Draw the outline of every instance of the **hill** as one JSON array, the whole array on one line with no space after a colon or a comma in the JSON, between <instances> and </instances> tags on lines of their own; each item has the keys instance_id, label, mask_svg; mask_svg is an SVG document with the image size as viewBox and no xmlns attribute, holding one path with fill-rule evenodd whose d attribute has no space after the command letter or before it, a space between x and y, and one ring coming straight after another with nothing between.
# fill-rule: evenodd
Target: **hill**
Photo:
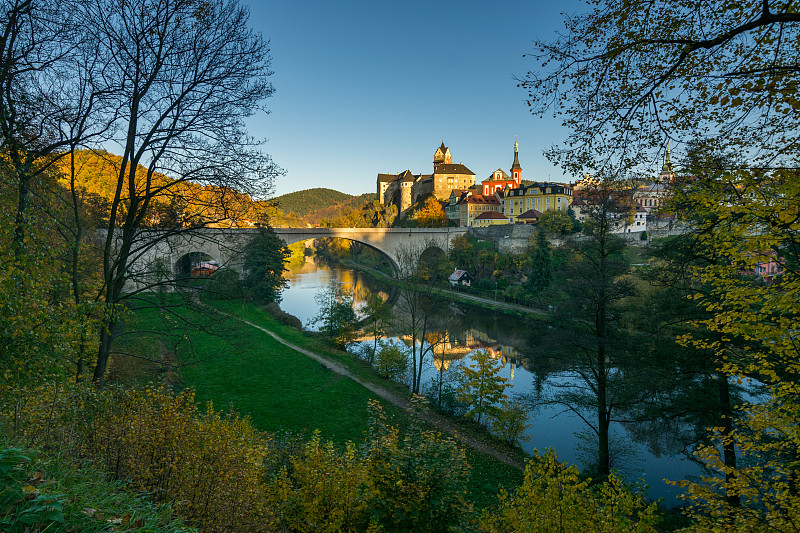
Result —
<instances>
[{"instance_id":1,"label":"hill","mask_svg":"<svg viewBox=\"0 0 800 533\"><path fill-rule=\"evenodd\" d=\"M311 224L316 224L322 219L333 219L339 217L355 208L360 208L366 203L375 199L375 193L367 193L356 196L325 188L314 188L290 193L274 198L272 202L285 214L293 214Z\"/></svg>"}]
</instances>

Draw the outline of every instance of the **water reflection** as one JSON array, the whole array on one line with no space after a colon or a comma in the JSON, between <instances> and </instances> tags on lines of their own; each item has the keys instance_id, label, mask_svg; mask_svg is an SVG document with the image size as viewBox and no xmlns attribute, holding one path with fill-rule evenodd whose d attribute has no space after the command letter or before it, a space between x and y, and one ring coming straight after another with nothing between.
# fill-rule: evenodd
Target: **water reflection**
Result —
<instances>
[{"instance_id":1,"label":"water reflection","mask_svg":"<svg viewBox=\"0 0 800 533\"><path fill-rule=\"evenodd\" d=\"M434 357L429 357L421 375L423 385L449 373L462 364L468 364L475 350L485 350L503 365L501 376L509 380L511 393L526 396L532 407L529 416L529 441L522 446L528 450L554 447L560 459L586 467L597 439L585 435L588 429L586 415L568 405L568 397L578 402L581 395L586 396L591 386L581 375L580 354L576 347L576 332L552 327L544 322L490 311L462 304L448 303L437 327L427 333L425 341L435 347ZM631 417L626 423L612 422L609 432L617 467L631 479L642 478L650 487L648 492L652 498L664 498L668 505L675 505L679 489L665 485L663 478L680 479L701 474L700 467L683 456L706 426L705 421L688 417L674 417L669 411L670 402L681 404L714 390L700 379L671 383L669 391L664 389L665 381L655 384L653 361L646 362L633 356L628 362L629 367L611 368L611 375L635 390L627 390L636 409L620 412ZM307 257L306 262L294 266L289 273L289 287L283 294L282 308L301 319L306 328L317 313L313 295L332 280L345 284L352 294L357 307L364 305L370 294L380 294L383 299L391 298L392 289L381 285L375 278L354 270L329 266ZM389 336L409 346L411 341L403 331L392 331ZM647 422L632 422L636 416L650 418ZM671 372L666 357L662 371ZM652 415L644 409L655 409Z\"/></svg>"}]
</instances>

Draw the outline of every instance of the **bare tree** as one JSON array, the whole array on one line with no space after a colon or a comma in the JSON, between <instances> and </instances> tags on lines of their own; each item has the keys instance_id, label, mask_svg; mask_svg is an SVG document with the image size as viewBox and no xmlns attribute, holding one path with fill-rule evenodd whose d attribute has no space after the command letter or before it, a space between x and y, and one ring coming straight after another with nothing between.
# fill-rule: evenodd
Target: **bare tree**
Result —
<instances>
[{"instance_id":1,"label":"bare tree","mask_svg":"<svg viewBox=\"0 0 800 533\"><path fill-rule=\"evenodd\" d=\"M436 296L435 284L443 279L441 269L438 264L438 259L434 252L432 257L425 252L440 249L441 244L433 240L417 244L409 244L401 247L397 254L398 276L400 283L395 316L400 330L407 333L411 340L412 370L412 392L416 394L420 393L423 367L426 355L432 354L437 342L429 342L434 338L430 334L436 327L442 311L442 300ZM444 336L435 336L441 342L445 340Z\"/></svg>"},{"instance_id":2,"label":"bare tree","mask_svg":"<svg viewBox=\"0 0 800 533\"><path fill-rule=\"evenodd\" d=\"M193 0L134 0L128 1L88 0L76 8L104 66L102 78L96 80L95 91L105 95L101 115L107 120L110 142L118 146L121 160L114 160L116 179L102 249L103 284L96 298L104 302L109 311L101 326L99 349L92 379L102 386L118 322L117 307L123 300L140 295L123 290L132 264L160 239L232 216L230 210L241 206L239 195L266 196L278 169L247 133L243 120L261 110L261 100L271 95L268 42L248 27L249 12L235 0L212 2ZM186 206L193 206L190 216L161 232L141 232L158 200L177 198Z\"/></svg>"},{"instance_id":3,"label":"bare tree","mask_svg":"<svg viewBox=\"0 0 800 533\"><path fill-rule=\"evenodd\" d=\"M14 216L13 247L17 257L24 253L31 196L35 192L38 179L50 170L67 151L71 144L80 138L81 131L75 131L74 125L86 117L87 106L76 95L75 86L79 68L74 52L81 44L80 34L76 30L70 1L58 2L43 0L12 0L4 2L0 15L0 147L6 172L16 190L17 204Z\"/></svg>"}]
</instances>

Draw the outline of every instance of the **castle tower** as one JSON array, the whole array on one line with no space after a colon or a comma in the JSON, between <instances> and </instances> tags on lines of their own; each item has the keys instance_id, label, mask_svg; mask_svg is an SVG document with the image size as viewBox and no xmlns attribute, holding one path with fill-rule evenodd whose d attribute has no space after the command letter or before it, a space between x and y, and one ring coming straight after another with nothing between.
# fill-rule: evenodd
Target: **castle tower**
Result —
<instances>
[{"instance_id":1,"label":"castle tower","mask_svg":"<svg viewBox=\"0 0 800 533\"><path fill-rule=\"evenodd\" d=\"M452 162L451 155L448 147L446 147L442 141L441 145L436 151L434 155L433 163L434 169L435 174L440 164L451 164Z\"/></svg>"},{"instance_id":2,"label":"castle tower","mask_svg":"<svg viewBox=\"0 0 800 533\"><path fill-rule=\"evenodd\" d=\"M519 162L518 153L518 143L519 142L515 141L514 146L514 161L511 168L511 177L519 187L521 184L521 173L522 169Z\"/></svg>"}]
</instances>

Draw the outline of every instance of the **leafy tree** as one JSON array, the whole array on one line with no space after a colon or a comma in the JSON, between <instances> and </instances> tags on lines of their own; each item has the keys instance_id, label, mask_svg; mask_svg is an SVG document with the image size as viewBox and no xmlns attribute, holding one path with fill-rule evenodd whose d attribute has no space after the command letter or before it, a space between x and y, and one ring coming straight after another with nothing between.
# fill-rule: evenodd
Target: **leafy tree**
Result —
<instances>
[{"instance_id":1,"label":"leafy tree","mask_svg":"<svg viewBox=\"0 0 800 533\"><path fill-rule=\"evenodd\" d=\"M315 296L315 301L319 309L319 314L312 319L312 323L320 324L320 331L329 337L337 346L344 348L355 340L355 329L356 315L353 305L353 298L336 279L331 279L327 287L320 289Z\"/></svg>"},{"instance_id":2,"label":"leafy tree","mask_svg":"<svg viewBox=\"0 0 800 533\"><path fill-rule=\"evenodd\" d=\"M459 371L462 375L459 400L470 406L465 416L475 419L478 423L482 422L484 415L492 420L499 412L501 402L508 399L505 390L512 385L507 383L507 379L499 375L502 369L502 365L499 361L492 359L488 351L479 350L473 353L473 364L460 366Z\"/></svg>"},{"instance_id":3,"label":"leafy tree","mask_svg":"<svg viewBox=\"0 0 800 533\"><path fill-rule=\"evenodd\" d=\"M500 494L499 508L483 511L480 522L480 530L487 533L545 531L557 531L567 533L581 533L587 531L595 531L607 533L627 532L634 533L655 532L658 520L656 503L646 504L641 495L628 492L616 476L611 476L601 484L592 486L590 480L582 480L576 467L559 462L551 450L544 455L537 454L526 466L524 483L511 494L504 492Z\"/></svg>"},{"instance_id":4,"label":"leafy tree","mask_svg":"<svg viewBox=\"0 0 800 533\"><path fill-rule=\"evenodd\" d=\"M262 302L271 302L278 299L280 290L286 286L286 281L283 275L285 268L284 264L290 252L284 243L275 233L270 226L260 228L258 233L246 246L243 252L244 257L243 266L244 275L242 281L243 287L252 292L256 299Z\"/></svg>"},{"instance_id":5,"label":"leafy tree","mask_svg":"<svg viewBox=\"0 0 800 533\"><path fill-rule=\"evenodd\" d=\"M676 191L673 203L693 225L688 238L693 249L701 250L714 261L689 265L688 272L696 282L689 296L702 308L711 311L695 320L699 330L689 332L679 339L685 346L711 353L721 374L720 385L740 381L745 376L754 377L767 386L770 394L769 400L761 404L743 406L741 415L736 418L730 408L715 426L712 436L718 447L704 446L698 453L719 475L708 478L708 485L687 483L690 497L708 514L701 519L705 530L739 524L745 528L768 527L778 531L789 530L796 519L800 501L796 488L800 438L789 419L800 416L800 356L794 332L800 313L800 303L791 296L800 290L800 276L797 267L799 245L800 181L795 171L766 171L747 168L713 168L706 158L701 165L706 169L696 169L697 180ZM776 258L784 270L776 283L768 284L742 272L753 271L756 263ZM742 456L740 462L735 461L737 450Z\"/></svg>"},{"instance_id":6,"label":"leafy tree","mask_svg":"<svg viewBox=\"0 0 800 533\"><path fill-rule=\"evenodd\" d=\"M696 245L715 257L714 264L689 266L699 288L691 297L712 315L696 323L708 331L683 336L682 343L715 353L721 371L732 381L752 375L769 387L769 401L746 408L737 427L720 427L714 434L722 448L739 448L748 466L726 464L715 448L703 448L699 454L719 473L707 483L686 483L701 530L723 529L788 530L797 527L797 460L800 443L794 421L800 416L797 385L800 361L794 326L799 316L797 263L800 184L793 162L797 159L800 135L796 79L800 67L796 59L800 17L793 4L769 2L646 2L620 3L597 1L589 12L568 20L566 34L554 43L538 43L535 57L546 64L522 80L535 114L554 108L573 132L564 147L552 150L550 156L571 168L596 168L600 175L610 175L616 169L638 168L649 173L665 136L678 141L698 139L724 153L741 153L746 160L735 166L717 165L713 157L694 162L687 153L687 168L693 176L684 177L674 209L683 217L685 207L710 216L689 218ZM742 275L765 257L777 257L785 272L771 285ZM739 350L728 341L739 337L748 343Z\"/></svg>"},{"instance_id":7,"label":"leafy tree","mask_svg":"<svg viewBox=\"0 0 800 533\"><path fill-rule=\"evenodd\" d=\"M539 219L538 224L537 224L541 231L544 231L552 235L561 236L571 232L573 229L574 223L567 212L558 210L551 209L544 212Z\"/></svg>"},{"instance_id":8,"label":"leafy tree","mask_svg":"<svg viewBox=\"0 0 800 533\"><path fill-rule=\"evenodd\" d=\"M367 331L373 338L373 346L371 352L367 358L367 362L372 365L378 349L378 340L384 336L386 327L391 316L391 307L378 293L370 293L368 297L365 305L361 307L360 312L365 315L368 324Z\"/></svg>"},{"instance_id":9,"label":"leafy tree","mask_svg":"<svg viewBox=\"0 0 800 533\"><path fill-rule=\"evenodd\" d=\"M135 257L153 245L153 240L212 222L236 218L235 211L241 208L240 193L249 193L252 197L263 196L278 170L247 135L244 120L260 109L261 101L272 94L267 42L248 27L248 11L233 0L198 5L194 0L145 2L141 0L123 3L104 0L77 3L75 15L80 19L83 34L96 52L96 61L103 66L103 76L94 79L93 92L104 94L98 120L108 118L104 126L110 143L119 147L121 159L115 170L114 189L103 246L103 293L96 295L110 309L100 329L100 342L93 380L102 386L113 340L118 331L117 308L127 297L125 286L131 277L130 266ZM197 208L178 228L155 235L139 232L156 198L175 194ZM183 186L188 182L215 187L211 188ZM167 182L157 179L158 173L171 176Z\"/></svg>"},{"instance_id":10,"label":"leafy tree","mask_svg":"<svg viewBox=\"0 0 800 533\"><path fill-rule=\"evenodd\" d=\"M438 227L444 227L449 225L449 221L443 209L441 204L435 197L431 196L425 202L424 206L416 213L417 226L425 228Z\"/></svg>"},{"instance_id":11,"label":"leafy tree","mask_svg":"<svg viewBox=\"0 0 800 533\"><path fill-rule=\"evenodd\" d=\"M587 191L586 196L588 214L584 229L588 239L575 247L573 259L566 267L568 283L565 291L571 298L568 304L561 306L562 320L577 332L584 332L589 335L576 335L574 339L583 357L577 360L573 370L578 373L587 393L575 395L568 391L559 392L554 400L571 409L585 421L597 437L597 461L599 477L606 478L610 472L610 459L609 426L616 412L642 400L638 397L628 398L627 390L636 390L615 368L622 366L628 353L616 340L619 302L632 294L632 285L622 276L628 269L622 253L624 242L611 232L619 220L627 214L627 205L607 182Z\"/></svg>"},{"instance_id":12,"label":"leafy tree","mask_svg":"<svg viewBox=\"0 0 800 533\"><path fill-rule=\"evenodd\" d=\"M749 155L753 167L774 168L794 157L800 144L800 117L796 114L795 76L800 69L795 53L800 17L791 3L747 0L736 4L720 1L708 3L637 0L631 3L594 0L586 11L566 20L566 30L553 42L536 41L530 57L537 64L519 83L527 92L531 111L538 116L553 111L571 131L567 141L549 151L547 155L581 174L594 167L596 177L611 175L610 169L636 167L644 175L652 175L653 169L661 166L665 136L678 143L701 137L723 149Z\"/></svg>"},{"instance_id":13,"label":"leafy tree","mask_svg":"<svg viewBox=\"0 0 800 533\"><path fill-rule=\"evenodd\" d=\"M439 255L427 256L431 261L425 261L426 250L439 248L439 242L430 241L414 245L403 245L397 251L398 267L398 302L395 308L394 317L403 331L407 331L411 341L412 393L420 394L423 367L426 356L433 352L434 345L425 341L434 330L437 320L441 318L440 311L443 305L441 299L436 297L435 286L444 279L445 270L440 267Z\"/></svg>"},{"instance_id":14,"label":"leafy tree","mask_svg":"<svg viewBox=\"0 0 800 533\"><path fill-rule=\"evenodd\" d=\"M467 235L459 235L452 239L450 244L449 257L451 261L457 268L469 271L474 272L475 248L472 242Z\"/></svg>"}]
</instances>

